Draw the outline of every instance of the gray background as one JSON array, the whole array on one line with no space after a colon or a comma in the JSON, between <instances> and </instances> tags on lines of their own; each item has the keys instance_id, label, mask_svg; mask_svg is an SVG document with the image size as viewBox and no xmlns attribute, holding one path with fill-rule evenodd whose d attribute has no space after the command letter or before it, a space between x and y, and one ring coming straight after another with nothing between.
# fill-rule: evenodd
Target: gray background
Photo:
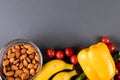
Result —
<instances>
[{"instance_id":1,"label":"gray background","mask_svg":"<svg viewBox=\"0 0 120 80\"><path fill-rule=\"evenodd\" d=\"M0 47L1 47L9 41L18 38L24 38L28 40L30 40L36 43L41 49L50 47L57 48L74 47L83 48L88 46L99 41L100 37L106 35L110 37L113 43L115 43L118 47L116 48L119 48L120 44L120 0L0 0Z\"/></svg>"}]
</instances>

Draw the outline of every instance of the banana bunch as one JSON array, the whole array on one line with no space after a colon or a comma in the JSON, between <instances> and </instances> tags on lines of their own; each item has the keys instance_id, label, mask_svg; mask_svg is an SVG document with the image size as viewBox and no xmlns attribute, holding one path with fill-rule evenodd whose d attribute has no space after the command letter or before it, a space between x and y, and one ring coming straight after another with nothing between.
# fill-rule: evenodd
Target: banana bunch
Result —
<instances>
[{"instance_id":1,"label":"banana bunch","mask_svg":"<svg viewBox=\"0 0 120 80\"><path fill-rule=\"evenodd\" d=\"M73 64L69 64L62 60L54 59L56 60L52 60L48 62L43 66L42 70L38 73L34 79L35 80L50 80L48 79L56 73L59 73L55 75L52 80L64 80L61 78L65 78L65 80L70 80L71 77L77 74L75 70L73 70L73 66L75 66ZM65 70L67 70L65 69L72 70L74 71L66 72L61 72L59 71Z\"/></svg>"}]
</instances>

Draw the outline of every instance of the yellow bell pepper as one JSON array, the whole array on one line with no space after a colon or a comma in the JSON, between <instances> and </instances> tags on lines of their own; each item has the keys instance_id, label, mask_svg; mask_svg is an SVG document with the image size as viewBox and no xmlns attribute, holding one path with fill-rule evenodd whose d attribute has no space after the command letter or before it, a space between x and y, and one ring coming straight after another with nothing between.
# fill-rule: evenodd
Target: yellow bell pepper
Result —
<instances>
[{"instance_id":1,"label":"yellow bell pepper","mask_svg":"<svg viewBox=\"0 0 120 80\"><path fill-rule=\"evenodd\" d=\"M93 80L110 80L114 77L115 73L115 64L113 59L110 53L108 48L107 47L105 43L101 42L99 42L99 43L91 45L89 48L82 49L78 54L77 58L78 58L79 63L81 66L84 72L88 78L88 79Z\"/></svg>"}]
</instances>

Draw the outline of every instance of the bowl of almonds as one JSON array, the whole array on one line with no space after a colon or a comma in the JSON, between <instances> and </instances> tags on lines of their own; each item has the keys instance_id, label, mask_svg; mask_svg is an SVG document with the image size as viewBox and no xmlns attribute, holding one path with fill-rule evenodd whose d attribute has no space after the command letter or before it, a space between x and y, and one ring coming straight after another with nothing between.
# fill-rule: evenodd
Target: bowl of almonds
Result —
<instances>
[{"instance_id":1,"label":"bowl of almonds","mask_svg":"<svg viewBox=\"0 0 120 80\"><path fill-rule=\"evenodd\" d=\"M1 77L6 80L32 80L39 71L41 70L43 62L43 58L40 50L33 42L22 39L17 39L13 40L7 43L0 51L0 60L1 58L0 65L1 70L0 74L1 72Z\"/></svg>"}]
</instances>

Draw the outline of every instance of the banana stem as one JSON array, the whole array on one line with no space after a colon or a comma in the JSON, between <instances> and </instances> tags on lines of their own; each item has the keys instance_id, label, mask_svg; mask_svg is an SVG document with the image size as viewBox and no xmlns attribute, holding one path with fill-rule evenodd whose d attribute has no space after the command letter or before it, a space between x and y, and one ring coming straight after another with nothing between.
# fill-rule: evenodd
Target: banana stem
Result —
<instances>
[{"instance_id":1,"label":"banana stem","mask_svg":"<svg viewBox=\"0 0 120 80\"><path fill-rule=\"evenodd\" d=\"M73 70L73 66L75 66L73 64L69 64L67 63L65 67L67 69Z\"/></svg>"},{"instance_id":2,"label":"banana stem","mask_svg":"<svg viewBox=\"0 0 120 80\"><path fill-rule=\"evenodd\" d=\"M77 74L76 70L74 70L69 73L71 77L77 75Z\"/></svg>"}]
</instances>

